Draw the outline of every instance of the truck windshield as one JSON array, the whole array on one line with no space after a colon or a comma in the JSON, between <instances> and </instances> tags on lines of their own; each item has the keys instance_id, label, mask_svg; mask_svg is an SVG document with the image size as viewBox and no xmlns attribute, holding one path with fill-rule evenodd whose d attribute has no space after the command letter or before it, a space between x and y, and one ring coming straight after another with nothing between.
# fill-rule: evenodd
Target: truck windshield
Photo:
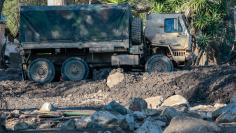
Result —
<instances>
[{"instance_id":1,"label":"truck windshield","mask_svg":"<svg viewBox=\"0 0 236 133\"><path fill-rule=\"evenodd\" d=\"M166 33L181 32L183 31L183 29L178 19L176 18L167 18L166 20L165 18L164 26L164 30Z\"/></svg>"}]
</instances>

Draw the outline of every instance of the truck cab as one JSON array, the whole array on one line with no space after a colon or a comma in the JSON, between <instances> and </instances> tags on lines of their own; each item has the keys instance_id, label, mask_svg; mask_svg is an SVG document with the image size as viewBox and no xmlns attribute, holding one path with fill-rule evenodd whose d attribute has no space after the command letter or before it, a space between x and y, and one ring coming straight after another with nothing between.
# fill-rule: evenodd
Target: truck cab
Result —
<instances>
[{"instance_id":1,"label":"truck cab","mask_svg":"<svg viewBox=\"0 0 236 133\"><path fill-rule=\"evenodd\" d=\"M162 53L169 57L174 62L177 64L182 64L187 61L190 57L191 54L192 40L191 36L187 28L186 21L183 15L181 14L160 14L154 13L147 16L147 22L145 30L145 37L151 46L152 48L152 54L158 53Z\"/></svg>"}]
</instances>

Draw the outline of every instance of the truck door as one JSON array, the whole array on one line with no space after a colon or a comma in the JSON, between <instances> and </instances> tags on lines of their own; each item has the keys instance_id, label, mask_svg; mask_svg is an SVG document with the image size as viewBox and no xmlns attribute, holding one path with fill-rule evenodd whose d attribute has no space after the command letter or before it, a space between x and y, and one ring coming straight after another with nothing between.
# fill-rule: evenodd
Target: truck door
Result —
<instances>
[{"instance_id":1,"label":"truck door","mask_svg":"<svg viewBox=\"0 0 236 133\"><path fill-rule=\"evenodd\" d=\"M179 18L165 18L164 21L164 31L161 35L160 33L160 38L159 43L162 45L169 45L173 47L182 47L184 50L185 46L184 45L186 44L188 39L187 40L187 35L184 33L183 29L183 25L181 23Z\"/></svg>"}]
</instances>

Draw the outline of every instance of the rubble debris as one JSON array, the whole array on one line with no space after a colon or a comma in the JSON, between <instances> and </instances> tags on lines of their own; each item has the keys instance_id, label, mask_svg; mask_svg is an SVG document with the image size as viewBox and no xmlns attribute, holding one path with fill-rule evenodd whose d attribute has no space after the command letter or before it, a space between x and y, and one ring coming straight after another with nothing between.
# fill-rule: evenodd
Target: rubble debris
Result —
<instances>
[{"instance_id":1,"label":"rubble debris","mask_svg":"<svg viewBox=\"0 0 236 133\"><path fill-rule=\"evenodd\" d=\"M147 103L144 99L140 98L131 98L129 104L129 109L133 111L143 111L147 109Z\"/></svg>"},{"instance_id":2,"label":"rubble debris","mask_svg":"<svg viewBox=\"0 0 236 133\"><path fill-rule=\"evenodd\" d=\"M127 114L128 112L128 110L124 107L115 101L113 101L108 104L104 106L104 110L110 111L117 112L123 115Z\"/></svg>"},{"instance_id":3,"label":"rubble debris","mask_svg":"<svg viewBox=\"0 0 236 133\"><path fill-rule=\"evenodd\" d=\"M215 123L211 122L205 121L201 119L194 118L185 116L177 116L172 119L169 126L164 130L164 133L182 133L208 133L219 132L220 130L220 129Z\"/></svg>"}]
</instances>

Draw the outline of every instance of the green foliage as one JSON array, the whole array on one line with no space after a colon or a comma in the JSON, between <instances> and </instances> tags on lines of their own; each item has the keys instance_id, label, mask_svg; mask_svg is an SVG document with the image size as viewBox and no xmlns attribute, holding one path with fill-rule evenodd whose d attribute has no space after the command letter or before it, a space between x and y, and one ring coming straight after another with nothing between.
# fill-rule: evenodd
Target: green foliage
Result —
<instances>
[{"instance_id":1,"label":"green foliage","mask_svg":"<svg viewBox=\"0 0 236 133\"><path fill-rule=\"evenodd\" d=\"M205 34L201 34L197 36L197 41L198 47L203 48L201 49L205 49L207 46L210 40L210 37Z\"/></svg>"},{"instance_id":2,"label":"green foliage","mask_svg":"<svg viewBox=\"0 0 236 133\"><path fill-rule=\"evenodd\" d=\"M4 6L3 9L3 15L6 16L7 20L7 27L9 28L12 35L15 36L18 34L19 20L19 13L18 4L19 6L18 0L5 0Z\"/></svg>"}]
</instances>

